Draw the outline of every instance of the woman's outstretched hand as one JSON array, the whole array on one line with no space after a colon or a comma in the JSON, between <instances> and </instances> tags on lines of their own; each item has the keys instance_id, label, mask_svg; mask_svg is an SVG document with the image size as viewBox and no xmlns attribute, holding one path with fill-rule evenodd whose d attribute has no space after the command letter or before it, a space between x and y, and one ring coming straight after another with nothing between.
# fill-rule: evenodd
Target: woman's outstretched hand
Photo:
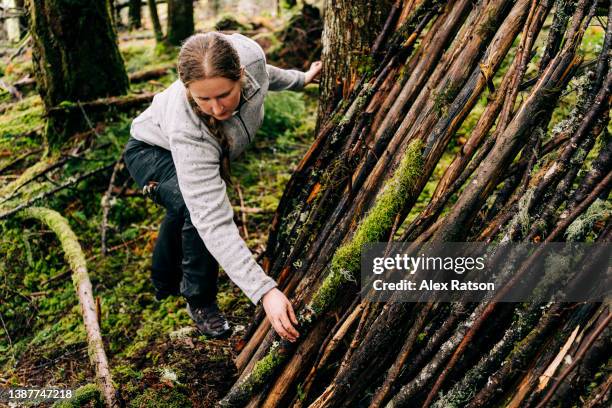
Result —
<instances>
[{"instance_id":1,"label":"woman's outstretched hand","mask_svg":"<svg viewBox=\"0 0 612 408\"><path fill-rule=\"evenodd\" d=\"M309 69L305 74L305 81L304 85L314 82L318 82L318 78L316 81L315 80L319 75L322 68L322 62L320 61L316 61L311 64L311 65Z\"/></svg>"},{"instance_id":2,"label":"woman's outstretched hand","mask_svg":"<svg viewBox=\"0 0 612 408\"><path fill-rule=\"evenodd\" d=\"M299 336L299 334L292 324L298 325L298 322L291 304L283 292L276 288L274 288L264 294L262 298L263 306L269 320L277 333L284 339L295 342Z\"/></svg>"}]
</instances>

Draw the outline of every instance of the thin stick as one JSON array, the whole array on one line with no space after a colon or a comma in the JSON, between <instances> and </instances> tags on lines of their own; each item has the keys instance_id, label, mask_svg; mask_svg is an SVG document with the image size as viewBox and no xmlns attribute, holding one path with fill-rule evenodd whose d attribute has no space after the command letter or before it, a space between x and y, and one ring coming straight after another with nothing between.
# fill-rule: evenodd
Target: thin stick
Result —
<instances>
[{"instance_id":1,"label":"thin stick","mask_svg":"<svg viewBox=\"0 0 612 408\"><path fill-rule=\"evenodd\" d=\"M106 242L106 235L108 220L108 216L110 209L110 200L112 195L112 191L114 187L116 176L118 171L121 167L123 159L123 153L117 161L114 167L109 183L108 187L101 201L102 210L103 210L101 226L101 252L104 257L107 253Z\"/></svg>"},{"instance_id":2,"label":"thin stick","mask_svg":"<svg viewBox=\"0 0 612 408\"><path fill-rule=\"evenodd\" d=\"M245 206L242 192L240 186L241 185L237 182L236 181L235 188L238 194L240 203L240 209L242 224L243 231L244 235L244 239L248 239L249 237L247 226L247 220Z\"/></svg>"},{"instance_id":3,"label":"thin stick","mask_svg":"<svg viewBox=\"0 0 612 408\"><path fill-rule=\"evenodd\" d=\"M543 408L547 404L554 394L554 393L566 377L574 370L584 357L587 351L603 331L603 330L607 328L612 318L612 313L608 313L608 315L603 322L602 321L595 331L588 340L584 348L577 353L573 360L572 364L562 373L543 399L535 408Z\"/></svg>"},{"instance_id":4,"label":"thin stick","mask_svg":"<svg viewBox=\"0 0 612 408\"><path fill-rule=\"evenodd\" d=\"M12 209L0 214L0 220L8 217L32 205L39 200L50 196L54 194L59 191L72 186L78 183L83 180L88 178L101 172L109 169L114 165L112 164L94 170L87 173L69 178L65 183L54 188L48 191L44 192L22 204Z\"/></svg>"}]
</instances>

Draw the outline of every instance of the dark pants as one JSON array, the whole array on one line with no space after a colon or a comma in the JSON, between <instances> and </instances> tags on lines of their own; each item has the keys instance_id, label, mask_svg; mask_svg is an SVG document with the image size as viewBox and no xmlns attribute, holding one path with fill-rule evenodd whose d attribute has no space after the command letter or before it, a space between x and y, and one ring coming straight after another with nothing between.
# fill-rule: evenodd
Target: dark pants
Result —
<instances>
[{"instance_id":1,"label":"dark pants","mask_svg":"<svg viewBox=\"0 0 612 408\"><path fill-rule=\"evenodd\" d=\"M178 185L175 167L169 150L130 138L125 148L124 159L129 172L140 187L151 186L149 196L153 201L165 208L167 212L161 224L153 253L152 264L152 281L158 300L172 294L182 294L192 306L199 307L208 305L216 301L217 289L218 263L209 252L191 221Z\"/></svg>"}]
</instances>

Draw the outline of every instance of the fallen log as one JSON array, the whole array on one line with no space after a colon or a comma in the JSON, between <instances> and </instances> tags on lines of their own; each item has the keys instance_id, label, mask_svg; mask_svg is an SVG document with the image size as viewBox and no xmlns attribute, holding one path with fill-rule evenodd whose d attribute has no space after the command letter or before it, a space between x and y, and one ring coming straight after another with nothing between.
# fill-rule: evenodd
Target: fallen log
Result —
<instances>
[{"instance_id":1,"label":"fallen log","mask_svg":"<svg viewBox=\"0 0 612 408\"><path fill-rule=\"evenodd\" d=\"M32 218L39 221L51 229L57 236L64 251L65 257L72 270L72 279L79 301L87 336L90 361L95 368L97 381L103 395L108 408L118 406L116 391L113 384L107 357L105 352L98 319L96 313L96 306L93 295L93 290L88 273L85 258L77 238L65 218L53 210L41 207L33 207L24 210L20 215L24 218Z\"/></svg>"}]
</instances>

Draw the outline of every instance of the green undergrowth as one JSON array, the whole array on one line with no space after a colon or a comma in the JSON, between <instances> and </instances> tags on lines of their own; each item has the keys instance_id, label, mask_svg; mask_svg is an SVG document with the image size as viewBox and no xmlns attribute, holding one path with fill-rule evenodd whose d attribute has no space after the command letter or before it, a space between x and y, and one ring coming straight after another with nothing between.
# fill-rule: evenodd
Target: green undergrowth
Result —
<instances>
[{"instance_id":1,"label":"green undergrowth","mask_svg":"<svg viewBox=\"0 0 612 408\"><path fill-rule=\"evenodd\" d=\"M119 171L115 185L124 194L112 197L107 230L108 256L101 255L102 196L107 189L112 168L39 201L35 205L54 209L65 217L83 249L95 297L99 298L102 333L113 377L129 407L187 407L191 400L214 404L236 379L231 356L231 344L238 340L253 313L254 306L224 274L220 274L218 301L220 307L236 329L236 336L226 342L212 341L194 331L182 297L170 297L160 302L155 300L149 279L151 256L164 210L149 200L145 200L125 169ZM78 302L60 243L54 233L40 223L12 216L0 222L0 371L8 385L54 385L74 388L94 382L94 374L87 355L87 343ZM254 142L233 165L233 177L241 187L246 206L258 210L247 215L250 248L256 251L265 241L273 213L292 170L312 141L317 88L309 86L304 93L271 93L267 99L265 121ZM78 135L66 143L61 153L80 156L66 159L66 163L18 190L15 196L0 205L1 213L75 176L115 163L128 139L131 121L138 112L110 113L105 121L96 124L96 131ZM42 141L39 131L44 124L42 104L39 97L30 91L21 102L8 101L0 125L0 168L29 150L40 149ZM176 57L153 50L148 42L135 41L120 47L129 73L166 66ZM13 165L0 179L0 191L38 161L43 152L33 152L31 156ZM131 92L156 92L177 78L172 68L165 77L132 86ZM228 190L234 207L240 206L236 191Z\"/></svg>"},{"instance_id":2,"label":"green undergrowth","mask_svg":"<svg viewBox=\"0 0 612 408\"><path fill-rule=\"evenodd\" d=\"M120 44L120 51L125 62L125 67L128 74L144 70L150 70L171 65L175 65L178 52L178 48L171 47L161 48L155 48L155 39L148 39L146 40L136 40Z\"/></svg>"}]
</instances>

